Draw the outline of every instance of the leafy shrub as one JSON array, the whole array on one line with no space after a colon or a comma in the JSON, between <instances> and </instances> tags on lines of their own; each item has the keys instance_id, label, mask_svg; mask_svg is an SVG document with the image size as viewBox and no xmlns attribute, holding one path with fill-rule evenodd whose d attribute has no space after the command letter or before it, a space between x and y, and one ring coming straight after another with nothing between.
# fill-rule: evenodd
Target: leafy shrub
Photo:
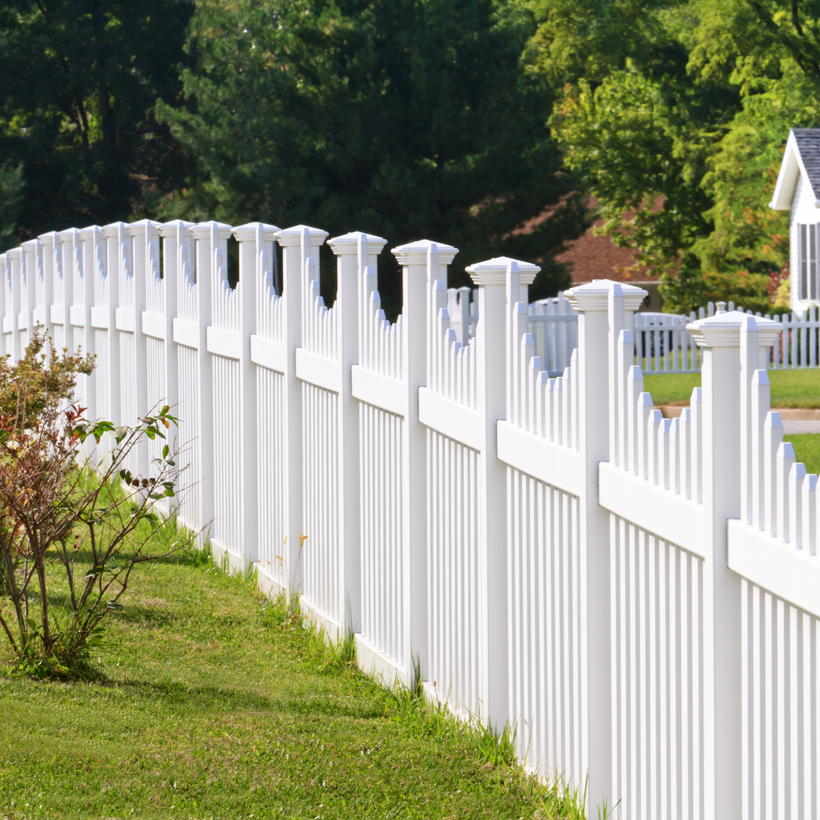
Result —
<instances>
[{"instance_id":1,"label":"leafy shrub","mask_svg":"<svg viewBox=\"0 0 820 820\"><path fill-rule=\"evenodd\" d=\"M162 522L156 511L157 503L176 496L179 470L168 443L152 464L151 475L138 476L129 469L130 455L148 439L165 438L165 431L177 421L166 406L140 420L136 425L116 428L110 421L85 419L83 409L73 402L77 375L91 373L93 358L58 353L38 331L17 363L0 358L0 604L0 625L11 648L16 670L35 677L87 677L91 672L89 651L101 642L103 618L122 607L119 603L136 565L168 554L183 545L176 545L158 555L149 551L152 535ZM107 453L93 473L82 456L107 437Z\"/></svg>"}]
</instances>

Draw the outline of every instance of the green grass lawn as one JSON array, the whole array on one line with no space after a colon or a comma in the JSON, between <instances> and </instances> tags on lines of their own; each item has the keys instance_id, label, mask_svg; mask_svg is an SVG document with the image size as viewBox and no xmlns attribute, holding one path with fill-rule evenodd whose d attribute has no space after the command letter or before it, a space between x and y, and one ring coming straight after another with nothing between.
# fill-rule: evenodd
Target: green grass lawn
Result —
<instances>
[{"instance_id":1,"label":"green grass lawn","mask_svg":"<svg viewBox=\"0 0 820 820\"><path fill-rule=\"evenodd\" d=\"M820 408L820 367L810 369L780 370L768 370L771 385L771 396L772 406L802 408ZM655 405L674 404L688 404L693 388L700 385L700 373L671 373L669 374L644 374L645 391L651 392Z\"/></svg>"},{"instance_id":2,"label":"green grass lawn","mask_svg":"<svg viewBox=\"0 0 820 820\"><path fill-rule=\"evenodd\" d=\"M784 436L784 440L791 442L794 448L797 460L804 463L808 473L820 474L820 434L795 434Z\"/></svg>"},{"instance_id":3,"label":"green grass lawn","mask_svg":"<svg viewBox=\"0 0 820 820\"><path fill-rule=\"evenodd\" d=\"M365 677L319 639L283 617L282 609L258 597L249 581L231 577L190 553L139 567L123 611L109 621L109 644L100 657L106 677L95 683L38 682L0 673L0 818L197 818L386 818L575 817L580 816L514 764L510 745L458 723L441 711L406 695L393 695Z\"/></svg>"}]
</instances>

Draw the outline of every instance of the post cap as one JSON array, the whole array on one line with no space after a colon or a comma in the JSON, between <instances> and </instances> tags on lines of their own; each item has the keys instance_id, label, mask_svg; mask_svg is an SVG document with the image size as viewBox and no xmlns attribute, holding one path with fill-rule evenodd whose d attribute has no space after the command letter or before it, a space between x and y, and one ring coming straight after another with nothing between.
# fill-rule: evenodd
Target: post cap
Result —
<instances>
[{"instance_id":1,"label":"post cap","mask_svg":"<svg viewBox=\"0 0 820 820\"><path fill-rule=\"evenodd\" d=\"M117 238L120 227L124 229L127 235L134 235L129 233L129 224L121 221L116 221L102 227L102 233L107 238Z\"/></svg>"},{"instance_id":2,"label":"post cap","mask_svg":"<svg viewBox=\"0 0 820 820\"><path fill-rule=\"evenodd\" d=\"M79 229L79 234L81 239L85 240L89 239L93 239L95 235L98 231L102 233L102 228L97 225L92 225Z\"/></svg>"},{"instance_id":3,"label":"post cap","mask_svg":"<svg viewBox=\"0 0 820 820\"><path fill-rule=\"evenodd\" d=\"M277 233L281 230L277 226L270 224L258 222L251 222L232 228L232 234L237 241L255 241L257 234L257 229L261 226L264 232L264 240L275 242Z\"/></svg>"},{"instance_id":4,"label":"post cap","mask_svg":"<svg viewBox=\"0 0 820 820\"><path fill-rule=\"evenodd\" d=\"M9 260L14 260L18 261L22 259L22 248L18 246L14 248L7 251L6 255Z\"/></svg>"},{"instance_id":5,"label":"post cap","mask_svg":"<svg viewBox=\"0 0 820 820\"><path fill-rule=\"evenodd\" d=\"M402 266L417 265L424 265L427 261L429 248L434 244L438 251L440 264L447 265L451 264L458 251L455 247L449 245L428 240L419 240L392 248L391 252Z\"/></svg>"},{"instance_id":6,"label":"post cap","mask_svg":"<svg viewBox=\"0 0 820 820\"><path fill-rule=\"evenodd\" d=\"M387 240L378 236L369 234L362 232L352 232L329 239L328 244L335 255L353 255L357 254L360 239L364 236L367 240L368 246L368 251L378 255L387 244Z\"/></svg>"},{"instance_id":7,"label":"post cap","mask_svg":"<svg viewBox=\"0 0 820 820\"><path fill-rule=\"evenodd\" d=\"M311 247L317 247L322 245L329 234L323 230L303 225L298 225L290 228L281 230L276 233L277 241L284 247L298 247L301 245L302 233L306 228L309 233Z\"/></svg>"},{"instance_id":8,"label":"post cap","mask_svg":"<svg viewBox=\"0 0 820 820\"><path fill-rule=\"evenodd\" d=\"M133 237L141 237L145 236L150 226L150 228L153 233L157 233L158 229L162 224L157 221L149 219L144 219L132 223L128 223L127 228L127 234Z\"/></svg>"},{"instance_id":9,"label":"post cap","mask_svg":"<svg viewBox=\"0 0 820 820\"><path fill-rule=\"evenodd\" d=\"M179 227L186 229L193 227L194 223L183 220L177 219L169 222L159 224L157 227L157 233L162 237L175 237Z\"/></svg>"},{"instance_id":10,"label":"post cap","mask_svg":"<svg viewBox=\"0 0 820 820\"><path fill-rule=\"evenodd\" d=\"M609 293L615 283L620 286L624 300L624 310L636 312L649 292L631 284L604 279L600 279L574 287L564 292L572 307L578 312L607 312L609 305Z\"/></svg>"},{"instance_id":11,"label":"post cap","mask_svg":"<svg viewBox=\"0 0 820 820\"><path fill-rule=\"evenodd\" d=\"M540 266L530 263L505 257L499 257L477 263L466 268L473 282L478 286L501 285L506 284L508 266L512 263L517 263L521 285L528 286L533 282L537 273L541 270Z\"/></svg>"},{"instance_id":12,"label":"post cap","mask_svg":"<svg viewBox=\"0 0 820 820\"><path fill-rule=\"evenodd\" d=\"M56 242L58 235L57 231L52 231L42 234L38 237L44 246L53 246Z\"/></svg>"},{"instance_id":13,"label":"post cap","mask_svg":"<svg viewBox=\"0 0 820 820\"><path fill-rule=\"evenodd\" d=\"M219 240L227 240L231 235L233 229L230 225L213 220L194 224L191 228L191 233L195 239L202 240L210 238L212 228L216 228L218 232L218 236ZM144 227L141 234L134 233L133 235L144 235ZM141 223L133 223L132 228L133 228Z\"/></svg>"},{"instance_id":14,"label":"post cap","mask_svg":"<svg viewBox=\"0 0 820 820\"><path fill-rule=\"evenodd\" d=\"M687 324L686 329L692 333L698 346L711 348L724 347L740 347L740 333L744 320L750 316L737 310L718 314ZM759 334L759 344L761 348L771 346L783 328L782 323L760 317L753 317Z\"/></svg>"}]
</instances>

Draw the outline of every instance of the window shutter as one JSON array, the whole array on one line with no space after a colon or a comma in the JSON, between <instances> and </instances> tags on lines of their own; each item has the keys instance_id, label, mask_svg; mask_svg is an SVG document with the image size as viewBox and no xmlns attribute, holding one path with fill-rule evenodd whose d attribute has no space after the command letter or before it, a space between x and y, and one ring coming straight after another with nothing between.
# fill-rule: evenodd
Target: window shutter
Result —
<instances>
[{"instance_id":1,"label":"window shutter","mask_svg":"<svg viewBox=\"0 0 820 820\"><path fill-rule=\"evenodd\" d=\"M812 247L812 263L810 268L811 290L810 299L813 301L820 301L820 223L811 226L811 229L813 242Z\"/></svg>"},{"instance_id":2,"label":"window shutter","mask_svg":"<svg viewBox=\"0 0 820 820\"><path fill-rule=\"evenodd\" d=\"M808 226L804 224L798 225L799 239L798 257L799 261L799 269L798 298L802 300L807 298L808 259Z\"/></svg>"}]
</instances>

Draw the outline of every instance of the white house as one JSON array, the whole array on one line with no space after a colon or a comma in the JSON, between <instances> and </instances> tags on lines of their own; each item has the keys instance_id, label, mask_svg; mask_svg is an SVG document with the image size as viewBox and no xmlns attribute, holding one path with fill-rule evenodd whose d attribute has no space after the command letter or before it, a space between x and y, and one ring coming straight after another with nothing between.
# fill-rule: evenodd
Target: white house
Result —
<instances>
[{"instance_id":1,"label":"white house","mask_svg":"<svg viewBox=\"0 0 820 820\"><path fill-rule=\"evenodd\" d=\"M809 305L820 302L820 265L819 261L820 237L820 129L794 128L790 132L770 207L776 210L790 210L790 246L791 300L792 310L802 313Z\"/></svg>"}]
</instances>

